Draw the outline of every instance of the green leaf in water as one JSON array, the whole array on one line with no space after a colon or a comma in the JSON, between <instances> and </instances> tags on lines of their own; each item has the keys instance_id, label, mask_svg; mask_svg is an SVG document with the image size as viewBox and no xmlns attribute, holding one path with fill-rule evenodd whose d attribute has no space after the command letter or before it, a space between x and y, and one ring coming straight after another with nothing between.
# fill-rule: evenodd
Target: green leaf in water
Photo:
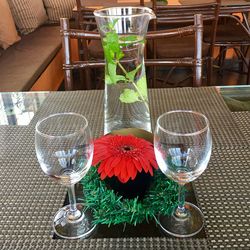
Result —
<instances>
[{"instance_id":1,"label":"green leaf in water","mask_svg":"<svg viewBox=\"0 0 250 250\"><path fill-rule=\"evenodd\" d=\"M107 74L105 74L105 84L113 84L113 83L109 75Z\"/></svg>"},{"instance_id":2,"label":"green leaf in water","mask_svg":"<svg viewBox=\"0 0 250 250\"><path fill-rule=\"evenodd\" d=\"M116 74L117 66L115 63L108 63L108 74L105 74L105 83L110 84L115 84L119 81L123 81L127 82L127 79L122 75L118 75Z\"/></svg>"},{"instance_id":3,"label":"green leaf in water","mask_svg":"<svg viewBox=\"0 0 250 250\"><path fill-rule=\"evenodd\" d=\"M141 64L137 66L136 69L133 70L129 72L127 72L126 77L128 80L133 81L134 81L135 76L139 69L140 69L141 65Z\"/></svg>"},{"instance_id":4,"label":"green leaf in water","mask_svg":"<svg viewBox=\"0 0 250 250\"><path fill-rule=\"evenodd\" d=\"M115 84L116 82L116 73L117 65L114 63L108 63L107 68L108 66L108 73L111 80L111 83Z\"/></svg>"},{"instance_id":5,"label":"green leaf in water","mask_svg":"<svg viewBox=\"0 0 250 250\"><path fill-rule=\"evenodd\" d=\"M109 21L108 26L110 30L114 30L114 26L115 26L119 19L118 18L116 19L112 22L110 22Z\"/></svg>"},{"instance_id":6,"label":"green leaf in water","mask_svg":"<svg viewBox=\"0 0 250 250\"><path fill-rule=\"evenodd\" d=\"M139 38L138 37L137 35L129 35L125 36L121 36L120 38L120 41L135 41Z\"/></svg>"},{"instance_id":7,"label":"green leaf in water","mask_svg":"<svg viewBox=\"0 0 250 250\"><path fill-rule=\"evenodd\" d=\"M146 77L144 74L144 76L140 78L137 82L137 87L140 93L143 97L144 98L148 99L147 98L147 84Z\"/></svg>"},{"instance_id":8,"label":"green leaf in water","mask_svg":"<svg viewBox=\"0 0 250 250\"><path fill-rule=\"evenodd\" d=\"M104 37L103 44L104 52L106 60L110 63L113 61L120 60L124 55L120 48L119 43L119 38L118 34L113 31L107 33L105 39Z\"/></svg>"},{"instance_id":9,"label":"green leaf in water","mask_svg":"<svg viewBox=\"0 0 250 250\"><path fill-rule=\"evenodd\" d=\"M122 75L116 75L116 79L115 77L117 83L119 81L123 81L127 82L127 79Z\"/></svg>"},{"instance_id":10,"label":"green leaf in water","mask_svg":"<svg viewBox=\"0 0 250 250\"><path fill-rule=\"evenodd\" d=\"M119 98L121 102L126 103L133 103L139 101L139 97L137 92L131 89L124 89L123 93L121 94Z\"/></svg>"},{"instance_id":11,"label":"green leaf in water","mask_svg":"<svg viewBox=\"0 0 250 250\"><path fill-rule=\"evenodd\" d=\"M119 19L118 18L116 19L112 22L110 22L106 24L101 26L101 30L106 30L107 29L109 31L114 31L115 24L117 23Z\"/></svg>"}]
</instances>

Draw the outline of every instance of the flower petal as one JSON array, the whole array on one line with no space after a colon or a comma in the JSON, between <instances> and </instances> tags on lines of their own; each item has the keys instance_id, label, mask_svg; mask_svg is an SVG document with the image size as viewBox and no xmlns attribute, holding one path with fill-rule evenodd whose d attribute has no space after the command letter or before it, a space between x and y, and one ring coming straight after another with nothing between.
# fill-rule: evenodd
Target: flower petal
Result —
<instances>
[{"instance_id":1,"label":"flower petal","mask_svg":"<svg viewBox=\"0 0 250 250\"><path fill-rule=\"evenodd\" d=\"M150 167L151 169L151 167L148 160L142 157L141 156L140 160L143 168L146 174L149 170Z\"/></svg>"},{"instance_id":2,"label":"flower petal","mask_svg":"<svg viewBox=\"0 0 250 250\"><path fill-rule=\"evenodd\" d=\"M114 174L115 176L119 176L122 168L122 163L121 165L122 160L114 169Z\"/></svg>"},{"instance_id":3,"label":"flower petal","mask_svg":"<svg viewBox=\"0 0 250 250\"><path fill-rule=\"evenodd\" d=\"M153 169L151 165L148 170L149 170L150 175L153 176Z\"/></svg>"},{"instance_id":4,"label":"flower petal","mask_svg":"<svg viewBox=\"0 0 250 250\"><path fill-rule=\"evenodd\" d=\"M132 179L134 167L134 165L131 159L128 159L126 163L126 168L129 178L131 178Z\"/></svg>"},{"instance_id":5,"label":"flower petal","mask_svg":"<svg viewBox=\"0 0 250 250\"><path fill-rule=\"evenodd\" d=\"M152 166L156 169L158 169L158 165L156 160L154 159L149 158L149 159L151 166Z\"/></svg>"},{"instance_id":6,"label":"flower petal","mask_svg":"<svg viewBox=\"0 0 250 250\"><path fill-rule=\"evenodd\" d=\"M134 160L133 161L133 162L137 170L140 172L142 171L142 166L140 162L136 159Z\"/></svg>"},{"instance_id":7,"label":"flower petal","mask_svg":"<svg viewBox=\"0 0 250 250\"><path fill-rule=\"evenodd\" d=\"M134 161L131 161L131 173L132 171L131 179L134 180L135 179L137 174L137 170L134 164Z\"/></svg>"},{"instance_id":8,"label":"flower petal","mask_svg":"<svg viewBox=\"0 0 250 250\"><path fill-rule=\"evenodd\" d=\"M118 180L123 183L124 183L128 182L124 179L123 179L119 176L118 175Z\"/></svg>"},{"instance_id":9,"label":"flower petal","mask_svg":"<svg viewBox=\"0 0 250 250\"><path fill-rule=\"evenodd\" d=\"M114 159L112 163L111 164L111 168L115 167L120 164L121 158L121 157L116 156L112 158L114 158Z\"/></svg>"},{"instance_id":10,"label":"flower petal","mask_svg":"<svg viewBox=\"0 0 250 250\"><path fill-rule=\"evenodd\" d=\"M116 166L114 165L112 165L112 163L115 159L117 157L111 157L106 160L105 169L106 174L109 175L110 171L114 169L113 168Z\"/></svg>"},{"instance_id":11,"label":"flower petal","mask_svg":"<svg viewBox=\"0 0 250 250\"><path fill-rule=\"evenodd\" d=\"M94 166L98 164L99 162L104 160L110 156L106 153L104 152L97 152L95 153L94 153L92 162L92 166L93 164Z\"/></svg>"},{"instance_id":12,"label":"flower petal","mask_svg":"<svg viewBox=\"0 0 250 250\"><path fill-rule=\"evenodd\" d=\"M105 179L107 175L106 175L104 171L103 171L100 176L101 181L102 180Z\"/></svg>"},{"instance_id":13,"label":"flower petal","mask_svg":"<svg viewBox=\"0 0 250 250\"><path fill-rule=\"evenodd\" d=\"M108 174L108 178L109 176L111 178L113 175L114 177L114 168L110 170Z\"/></svg>"},{"instance_id":14,"label":"flower petal","mask_svg":"<svg viewBox=\"0 0 250 250\"><path fill-rule=\"evenodd\" d=\"M106 161L105 160L101 162L99 166L97 171L99 174L103 172L105 167L105 163Z\"/></svg>"},{"instance_id":15,"label":"flower petal","mask_svg":"<svg viewBox=\"0 0 250 250\"><path fill-rule=\"evenodd\" d=\"M124 162L122 166L121 165L121 170L120 175L119 175L122 180L125 180L129 178L126 166L126 162L124 158L123 161Z\"/></svg>"},{"instance_id":16,"label":"flower petal","mask_svg":"<svg viewBox=\"0 0 250 250\"><path fill-rule=\"evenodd\" d=\"M123 183L125 183L129 180L129 176L127 174L125 178L121 177L123 176L118 176L118 180Z\"/></svg>"}]
</instances>

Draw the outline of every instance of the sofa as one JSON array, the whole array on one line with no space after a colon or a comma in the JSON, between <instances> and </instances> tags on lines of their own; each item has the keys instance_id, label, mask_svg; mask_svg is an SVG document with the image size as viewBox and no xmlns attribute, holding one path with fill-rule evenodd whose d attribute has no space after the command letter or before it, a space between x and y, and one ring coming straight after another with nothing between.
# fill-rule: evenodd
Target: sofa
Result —
<instances>
[{"instance_id":1,"label":"sofa","mask_svg":"<svg viewBox=\"0 0 250 250\"><path fill-rule=\"evenodd\" d=\"M72 18L72 10L75 4L75 0L69 0L65 1L57 0L1 0L0 5L4 3L4 6L0 6L0 91L50 91L57 90L63 81L64 76L62 66L62 51L59 21L60 17ZM6 11L7 7L10 12L13 20L6 23L1 23L2 13L3 11L5 16L4 22L11 17L6 17ZM8 28L10 30L15 28L17 30L13 32L10 40L3 38L3 33L8 32ZM22 8L26 8L25 12Z\"/></svg>"}]
</instances>

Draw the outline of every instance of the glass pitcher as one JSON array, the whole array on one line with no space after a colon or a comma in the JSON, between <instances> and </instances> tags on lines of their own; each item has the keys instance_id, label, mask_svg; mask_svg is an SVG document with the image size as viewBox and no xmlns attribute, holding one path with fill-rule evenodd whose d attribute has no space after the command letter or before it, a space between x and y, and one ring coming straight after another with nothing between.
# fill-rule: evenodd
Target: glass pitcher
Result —
<instances>
[{"instance_id":1,"label":"glass pitcher","mask_svg":"<svg viewBox=\"0 0 250 250\"><path fill-rule=\"evenodd\" d=\"M155 17L153 11L146 7L113 7L94 11L96 22L101 36L105 59L105 87L104 110L104 133L123 128L140 128L151 132L151 127L147 88L146 76L144 62L144 55L145 37L148 27L149 21Z\"/></svg>"}]
</instances>

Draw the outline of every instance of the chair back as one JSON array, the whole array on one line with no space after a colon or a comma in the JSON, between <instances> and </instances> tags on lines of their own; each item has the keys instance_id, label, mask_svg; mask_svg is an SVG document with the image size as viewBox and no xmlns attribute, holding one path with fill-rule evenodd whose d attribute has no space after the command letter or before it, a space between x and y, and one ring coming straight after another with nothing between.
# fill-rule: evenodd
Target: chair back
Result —
<instances>
[{"instance_id":1,"label":"chair back","mask_svg":"<svg viewBox=\"0 0 250 250\"><path fill-rule=\"evenodd\" d=\"M92 30L96 28L95 19L93 13L94 10L98 8L102 8L118 6L125 5L127 6L126 0L124 3L118 3L117 0L108 0L104 1L98 0L76 0L77 20L76 19L77 27L78 28L86 30ZM129 5L138 6L144 6L144 0L140 0L136 1L132 2L134 3L129 3Z\"/></svg>"},{"instance_id":2,"label":"chair back","mask_svg":"<svg viewBox=\"0 0 250 250\"><path fill-rule=\"evenodd\" d=\"M208 84L211 84L213 64L213 58L215 46L216 34L216 29L217 31L219 13L220 13L221 0L207 0L208 3L197 4L183 5L168 5L160 4L157 0L153 0L153 9L157 17L154 21L153 28L155 30L163 28L183 26L189 24L193 22L193 16L196 14L202 14L203 21L204 25L204 32L208 26L209 28L209 39L208 43L209 45L208 54L204 54L202 58L206 58L207 62L207 80Z\"/></svg>"},{"instance_id":3,"label":"chair back","mask_svg":"<svg viewBox=\"0 0 250 250\"><path fill-rule=\"evenodd\" d=\"M209 2L207 3L196 4L182 5L167 5L157 1L158 0L152 0L153 4L152 7L157 17L156 22L158 24L163 23L167 24L172 23L184 23L193 22L193 16L196 14L202 14L203 18L203 21L216 19L218 16L220 10L221 0L206 0Z\"/></svg>"},{"instance_id":4,"label":"chair back","mask_svg":"<svg viewBox=\"0 0 250 250\"><path fill-rule=\"evenodd\" d=\"M170 66L178 64L180 66L185 66L194 68L194 86L200 86L202 79L202 46L203 26L202 15L194 15L194 25L186 26L181 28L157 31L148 32L146 38L148 40L163 39L173 37L182 37L187 35L194 34L195 36L195 53L193 58L162 59L145 59L145 66ZM70 29L69 22L68 18L61 18L60 22L61 26L62 44L64 56L63 67L65 73L65 77L64 81L65 85L65 90L74 90L73 77L72 69L86 69L100 67L105 67L105 60L81 60L75 61L72 59L70 47L71 39L90 40L101 40L99 33L95 31L90 31L74 29ZM84 87L87 89L92 89L91 82L86 82Z\"/></svg>"},{"instance_id":5,"label":"chair back","mask_svg":"<svg viewBox=\"0 0 250 250\"><path fill-rule=\"evenodd\" d=\"M183 24L185 25L193 22L193 16L196 14L202 14L204 26L207 22L211 22L212 27L210 36L210 40L211 48L210 53L213 53L214 48L214 44L216 36L216 31L218 23L218 18L220 11L221 0L217 0L210 2L201 4L179 5L173 6L175 5L163 5L158 3L157 0L153 0L153 9L157 17L154 22L154 30L158 30L158 26L164 25L165 27L170 26L176 24Z\"/></svg>"}]
</instances>

